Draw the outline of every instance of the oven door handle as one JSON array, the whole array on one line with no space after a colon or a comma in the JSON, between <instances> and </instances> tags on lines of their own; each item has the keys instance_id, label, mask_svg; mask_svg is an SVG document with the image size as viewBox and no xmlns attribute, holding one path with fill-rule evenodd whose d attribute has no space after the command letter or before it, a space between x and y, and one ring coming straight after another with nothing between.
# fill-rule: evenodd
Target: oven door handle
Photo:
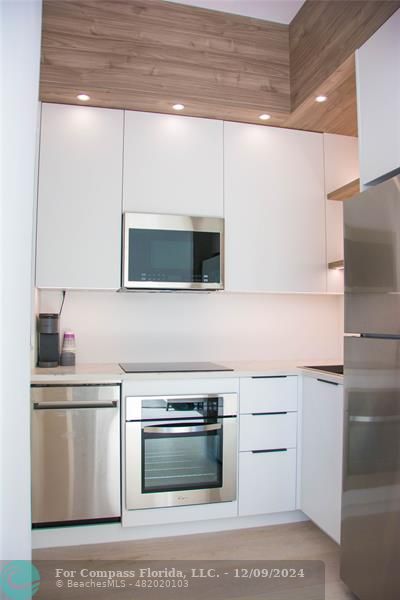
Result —
<instances>
[{"instance_id":1,"label":"oven door handle","mask_svg":"<svg viewBox=\"0 0 400 600\"><path fill-rule=\"evenodd\" d=\"M144 433L161 434L166 434L171 433L179 435L182 434L202 432L215 431L222 429L222 424L216 424L196 425L184 427L170 426L151 426L143 428Z\"/></svg>"}]
</instances>

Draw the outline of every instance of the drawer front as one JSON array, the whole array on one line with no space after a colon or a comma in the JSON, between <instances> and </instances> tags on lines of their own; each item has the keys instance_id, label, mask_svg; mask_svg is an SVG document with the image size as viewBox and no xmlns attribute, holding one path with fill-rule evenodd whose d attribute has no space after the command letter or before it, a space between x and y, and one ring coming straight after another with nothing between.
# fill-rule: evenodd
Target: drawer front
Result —
<instances>
[{"instance_id":1,"label":"drawer front","mask_svg":"<svg viewBox=\"0 0 400 600\"><path fill-rule=\"evenodd\" d=\"M240 415L240 451L296 448L297 439L297 413L293 413L257 415Z\"/></svg>"},{"instance_id":2,"label":"drawer front","mask_svg":"<svg viewBox=\"0 0 400 600\"><path fill-rule=\"evenodd\" d=\"M286 410L297 411L297 392L298 380L297 376L285 376L283 377L266 377L244 378L240 380L240 412L243 414L284 411Z\"/></svg>"},{"instance_id":3,"label":"drawer front","mask_svg":"<svg viewBox=\"0 0 400 600\"><path fill-rule=\"evenodd\" d=\"M295 510L296 506L296 450L292 449L286 451L259 453L246 452L240 453L239 466L239 516L274 513Z\"/></svg>"}]
</instances>

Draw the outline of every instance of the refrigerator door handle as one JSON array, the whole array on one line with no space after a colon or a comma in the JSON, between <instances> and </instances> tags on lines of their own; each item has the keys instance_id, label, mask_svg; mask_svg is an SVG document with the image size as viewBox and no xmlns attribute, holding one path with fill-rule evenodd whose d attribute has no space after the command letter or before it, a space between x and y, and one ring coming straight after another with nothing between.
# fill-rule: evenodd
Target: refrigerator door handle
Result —
<instances>
[{"instance_id":1,"label":"refrigerator door handle","mask_svg":"<svg viewBox=\"0 0 400 600\"><path fill-rule=\"evenodd\" d=\"M400 415L395 415L391 416L349 416L349 422L358 423L400 423Z\"/></svg>"}]
</instances>

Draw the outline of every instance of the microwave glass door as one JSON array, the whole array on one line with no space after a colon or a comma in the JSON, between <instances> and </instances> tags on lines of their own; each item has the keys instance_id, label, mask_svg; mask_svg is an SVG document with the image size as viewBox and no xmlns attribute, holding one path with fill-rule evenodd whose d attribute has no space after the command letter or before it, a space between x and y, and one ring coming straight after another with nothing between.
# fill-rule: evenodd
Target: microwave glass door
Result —
<instances>
[{"instance_id":1,"label":"microwave glass door","mask_svg":"<svg viewBox=\"0 0 400 600\"><path fill-rule=\"evenodd\" d=\"M219 232L188 231L161 229L140 229L130 228L129 235L128 278L130 282L169 283L184 283L217 284L221 281L220 255L221 241Z\"/></svg>"},{"instance_id":2,"label":"microwave glass door","mask_svg":"<svg viewBox=\"0 0 400 600\"><path fill-rule=\"evenodd\" d=\"M146 424L142 429L142 493L169 492L184 490L198 490L222 487L222 453L223 433L222 424L213 419L213 422L194 421L190 422L169 422L161 424Z\"/></svg>"}]
</instances>

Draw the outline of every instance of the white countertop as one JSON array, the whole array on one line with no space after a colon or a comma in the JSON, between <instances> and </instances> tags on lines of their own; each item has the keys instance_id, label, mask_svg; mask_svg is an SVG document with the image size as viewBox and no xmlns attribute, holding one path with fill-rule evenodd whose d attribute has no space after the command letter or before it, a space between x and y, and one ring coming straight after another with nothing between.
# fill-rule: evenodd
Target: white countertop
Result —
<instances>
[{"instance_id":1,"label":"white countertop","mask_svg":"<svg viewBox=\"0 0 400 600\"><path fill-rule=\"evenodd\" d=\"M303 362L285 361L251 361L231 362L217 361L223 365L234 370L232 371L194 372L176 373L137 373L129 374L124 372L117 363L105 363L79 364L74 367L36 368L32 370L31 382L35 384L68 383L106 383L119 383L125 380L184 379L221 378L290 375L304 374L313 377L321 377L332 382L343 383L343 376L322 371L306 369L302 366ZM322 361L305 361L311 365L325 364L341 364L341 361Z\"/></svg>"}]
</instances>

